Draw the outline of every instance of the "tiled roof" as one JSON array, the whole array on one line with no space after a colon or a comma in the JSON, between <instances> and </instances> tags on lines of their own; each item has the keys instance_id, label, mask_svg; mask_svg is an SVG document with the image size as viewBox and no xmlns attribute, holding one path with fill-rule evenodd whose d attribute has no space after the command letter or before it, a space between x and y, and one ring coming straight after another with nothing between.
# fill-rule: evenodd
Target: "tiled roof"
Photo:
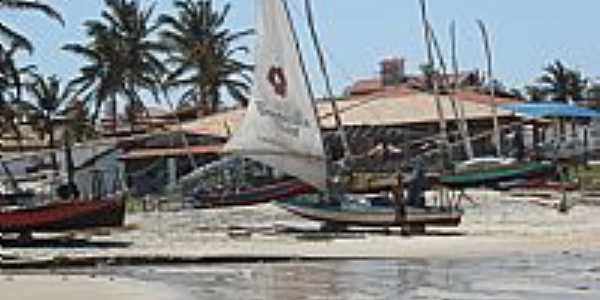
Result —
<instances>
[{"instance_id":1,"label":"tiled roof","mask_svg":"<svg viewBox=\"0 0 600 300\"><path fill-rule=\"evenodd\" d=\"M344 125L351 126L394 126L420 123L437 122L439 118L437 112L436 105L433 95L428 94L405 88L389 88L368 96L355 97L337 102ZM203 133L226 137L237 129L243 119L244 112L241 108L209 116L183 125L185 129ZM473 94L468 92L459 95L458 101L464 105L467 120L491 118L492 114L489 102L489 96ZM319 114L322 119L322 126L328 128L335 126L330 103L321 101L318 105ZM451 120L455 118L449 96L440 96L444 114L446 118ZM499 116L511 116L510 112L500 109L498 111ZM512 99L497 98L497 104L503 104Z\"/></svg>"}]
</instances>

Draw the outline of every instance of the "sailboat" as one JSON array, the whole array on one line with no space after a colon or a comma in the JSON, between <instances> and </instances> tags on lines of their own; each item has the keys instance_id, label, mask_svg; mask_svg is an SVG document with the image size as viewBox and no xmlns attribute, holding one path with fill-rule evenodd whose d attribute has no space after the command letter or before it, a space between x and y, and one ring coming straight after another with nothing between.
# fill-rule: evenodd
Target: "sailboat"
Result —
<instances>
[{"instance_id":1,"label":"sailboat","mask_svg":"<svg viewBox=\"0 0 600 300\"><path fill-rule=\"evenodd\" d=\"M498 117L492 66L492 54L488 32L483 21L479 20L477 22L482 35L485 55L487 62L487 75L490 86L490 103L493 125L492 138L495 148L496 156L488 157L474 157L473 150L466 129L467 125L463 117L461 131L465 145L465 150L468 160L455 165L451 173L440 177L439 183L451 189L462 189L478 187L498 188L517 181L548 178L556 174L556 168L552 163L535 161L523 162L522 157L518 159L502 156L501 130ZM452 30L452 53L455 77L458 73L458 66L456 55L455 34L453 25ZM437 47L437 39L432 33L429 22L425 21L434 42ZM426 20L425 0L421 0L423 17ZM440 59L443 73L445 69L442 57ZM457 91L458 87L456 85L452 88Z\"/></svg>"},{"instance_id":2,"label":"sailboat","mask_svg":"<svg viewBox=\"0 0 600 300\"><path fill-rule=\"evenodd\" d=\"M332 172L334 162L329 161L324 149L322 135L313 94L296 34L286 0L258 0L258 14L255 78L251 101L241 126L225 146L226 152L258 161L296 178L314 187L319 192L310 194L300 195L277 203L283 209L306 218L332 224L347 226L357 225L364 226L392 226L437 224L454 226L459 224L462 216L462 211L451 205L444 207L427 207L422 201L422 189L416 188L413 195L419 204L399 209L393 203L390 196L383 206L380 201L372 202L368 197L346 193L335 181L336 177Z\"/></svg>"}]
</instances>

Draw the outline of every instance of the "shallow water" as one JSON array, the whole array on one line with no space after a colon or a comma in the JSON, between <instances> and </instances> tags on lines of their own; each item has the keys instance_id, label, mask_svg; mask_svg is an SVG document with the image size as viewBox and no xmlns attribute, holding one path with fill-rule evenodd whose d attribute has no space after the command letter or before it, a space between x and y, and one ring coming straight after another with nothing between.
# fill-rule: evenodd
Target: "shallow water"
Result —
<instances>
[{"instance_id":1,"label":"shallow water","mask_svg":"<svg viewBox=\"0 0 600 300\"><path fill-rule=\"evenodd\" d=\"M164 283L189 295L189 299L278 299L301 300L326 299L528 299L600 299L600 254L560 253L546 256L526 256L500 258L446 261L442 260L334 261L330 262L207 266L130 268L120 271L133 278Z\"/></svg>"}]
</instances>

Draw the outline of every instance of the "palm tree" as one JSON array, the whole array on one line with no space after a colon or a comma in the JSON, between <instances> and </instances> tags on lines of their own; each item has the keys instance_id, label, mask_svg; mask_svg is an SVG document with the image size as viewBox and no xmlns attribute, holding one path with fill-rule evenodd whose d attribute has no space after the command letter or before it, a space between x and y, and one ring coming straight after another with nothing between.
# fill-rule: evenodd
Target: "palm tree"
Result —
<instances>
[{"instance_id":1,"label":"palm tree","mask_svg":"<svg viewBox=\"0 0 600 300\"><path fill-rule=\"evenodd\" d=\"M245 106L247 105L251 81L250 74L254 67L237 59L238 55L248 53L249 49L245 46L237 45L239 40L250 35L254 34L254 30L232 31L224 26L232 5L226 4L221 11L214 7L211 0L177 0L173 2L177 12L177 17L164 14L159 17L159 24L167 27L161 32L161 37L169 48L169 56L166 61L172 68L166 80L166 86L170 88L182 88L181 102L193 103L202 113L207 114L217 111L221 102L221 90L225 90L235 100Z\"/></svg>"},{"instance_id":2,"label":"palm tree","mask_svg":"<svg viewBox=\"0 0 600 300\"><path fill-rule=\"evenodd\" d=\"M80 74L69 82L69 87L75 91L75 97L82 96L85 103L93 107L92 120L96 120L99 114L99 110L104 103L109 100L115 103L117 94L122 88L121 75L123 72L118 48L108 33L94 33L87 31L93 40L86 45L72 43L63 46L63 49L84 58L88 63L80 68ZM116 110L112 116L116 118ZM116 109L116 103L112 106ZM113 122L116 127L116 119Z\"/></svg>"},{"instance_id":3,"label":"palm tree","mask_svg":"<svg viewBox=\"0 0 600 300\"><path fill-rule=\"evenodd\" d=\"M130 128L132 132L135 132L135 124L138 117L144 115L147 111L143 103L139 102L135 101L137 102L128 102L124 109L124 112L126 119L129 123L131 128Z\"/></svg>"},{"instance_id":4,"label":"palm tree","mask_svg":"<svg viewBox=\"0 0 600 300\"><path fill-rule=\"evenodd\" d=\"M582 75L579 71L566 67L560 60L556 60L554 63L549 65L544 68L545 74L538 79L538 82L542 84L545 94L555 101L560 101L579 100L583 98L583 93L587 86L587 79L584 79Z\"/></svg>"},{"instance_id":5,"label":"palm tree","mask_svg":"<svg viewBox=\"0 0 600 300\"><path fill-rule=\"evenodd\" d=\"M0 10L15 10L37 12L41 13L58 22L64 26L64 21L61 15L49 5L40 2L36 0L0 0ZM34 48L32 44L25 36L11 28L3 22L0 22L0 37L4 38L20 48L26 49L27 51L32 52Z\"/></svg>"},{"instance_id":6,"label":"palm tree","mask_svg":"<svg viewBox=\"0 0 600 300\"><path fill-rule=\"evenodd\" d=\"M92 41L85 45L73 44L66 45L64 49L82 56L90 62L80 69L80 76L72 81L71 86L79 86L78 93L88 92L85 98L89 101L94 101L96 109L93 115L97 116L98 109L108 98L115 102L118 96L124 97L128 103L144 103L139 94L140 89L150 91L157 102L161 88L161 79L166 69L156 54L166 50L161 44L150 39L152 35L158 28L158 24L151 24L154 7L142 8L138 0L105 0L106 8L102 13L102 19L85 22L87 33ZM116 108L116 103L112 105Z\"/></svg>"},{"instance_id":7,"label":"palm tree","mask_svg":"<svg viewBox=\"0 0 600 300\"><path fill-rule=\"evenodd\" d=\"M48 148L53 149L55 148L55 125L56 119L62 107L67 101L71 91L67 88L61 87L60 81L56 75L45 77L38 74L33 75L34 81L28 87L28 89L35 101L33 104L31 113L35 118L42 132L42 139L46 134L49 137Z\"/></svg>"},{"instance_id":8,"label":"palm tree","mask_svg":"<svg viewBox=\"0 0 600 300\"><path fill-rule=\"evenodd\" d=\"M75 142L82 142L88 139L96 137L98 135L92 122L90 122L90 114L84 102L76 99L74 99L68 103L65 110L60 113L64 115L66 123L65 128L70 137L74 138Z\"/></svg>"},{"instance_id":9,"label":"palm tree","mask_svg":"<svg viewBox=\"0 0 600 300\"><path fill-rule=\"evenodd\" d=\"M546 90L543 88L539 86L535 85L529 85L524 88L528 97L528 100L532 102L540 102L546 100L547 96Z\"/></svg>"},{"instance_id":10,"label":"palm tree","mask_svg":"<svg viewBox=\"0 0 600 300\"><path fill-rule=\"evenodd\" d=\"M24 103L22 100L22 76L29 74L36 68L31 65L23 67L18 67L14 58L19 48L17 44L13 44L8 49L0 44L0 134L9 131L16 137L20 150L22 150L22 135L19 126L18 121L24 114Z\"/></svg>"}]
</instances>

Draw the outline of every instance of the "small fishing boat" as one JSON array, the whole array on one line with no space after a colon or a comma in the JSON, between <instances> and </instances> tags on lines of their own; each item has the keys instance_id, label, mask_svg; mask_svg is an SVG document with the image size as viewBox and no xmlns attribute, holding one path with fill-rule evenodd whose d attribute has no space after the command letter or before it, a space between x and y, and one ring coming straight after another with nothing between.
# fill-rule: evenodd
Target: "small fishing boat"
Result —
<instances>
[{"instance_id":1,"label":"small fishing boat","mask_svg":"<svg viewBox=\"0 0 600 300\"><path fill-rule=\"evenodd\" d=\"M519 179L528 179L546 177L556 173L556 166L550 163L542 162L533 162L529 163L517 163L485 168L477 170L470 170L440 177L440 184L453 189L461 189L479 187L494 187L503 182L513 181Z\"/></svg>"},{"instance_id":2,"label":"small fishing boat","mask_svg":"<svg viewBox=\"0 0 600 300\"><path fill-rule=\"evenodd\" d=\"M345 153L342 161L333 161L325 152L323 134L316 111L316 102L309 80L286 0L258 1L257 43L254 76L256 81L252 92L253 96L241 125L224 147L225 152L263 163L312 187L312 191L294 190L298 195L285 194L290 198L279 200L276 204L290 212L306 218L323 222L327 225L361 226L377 226L414 225L424 229L427 224L458 225L462 216L461 209L432 208L425 205L422 196L425 184L424 170L420 168L419 179L414 181L409 190L409 196L414 202L407 201L407 205L397 209L390 198L386 206L370 205L364 197L352 200L351 188L339 185L340 174L350 171L346 167L351 158L347 140L335 100L331 93L330 98L338 131ZM316 31L312 25L312 15L310 11L310 1L306 1L307 15L322 68L325 69L322 53L317 45Z\"/></svg>"},{"instance_id":3,"label":"small fishing boat","mask_svg":"<svg viewBox=\"0 0 600 300\"><path fill-rule=\"evenodd\" d=\"M97 188L93 195L88 200L81 197L74 179L75 175L71 150L68 138L65 138L65 160L67 172L67 182L60 185L54 185L57 196L43 202L40 195L34 195L25 201L19 201L15 197L10 203L0 206L0 233L18 233L27 238L33 233L50 233L108 227L123 227L125 214L125 197L116 194L108 195L102 195L103 176L102 172L92 172L92 184ZM11 184L16 192L21 191L16 181L4 163L1 163L11 180Z\"/></svg>"},{"instance_id":4,"label":"small fishing boat","mask_svg":"<svg viewBox=\"0 0 600 300\"><path fill-rule=\"evenodd\" d=\"M285 179L268 184L263 184L257 187L247 187L239 189L233 191L228 189L211 191L197 191L192 202L192 206L197 209L216 208L222 207L255 205L280 200L287 199L292 197L309 193L313 193L317 190L310 185L296 179Z\"/></svg>"},{"instance_id":5,"label":"small fishing boat","mask_svg":"<svg viewBox=\"0 0 600 300\"><path fill-rule=\"evenodd\" d=\"M62 201L30 207L4 207L0 212L0 233L23 233L42 232L47 233L80 230L92 228L111 227L119 227L123 225L125 210L125 205L123 197L117 197L100 200L92 200L88 201L78 200Z\"/></svg>"},{"instance_id":6,"label":"small fishing boat","mask_svg":"<svg viewBox=\"0 0 600 300\"><path fill-rule=\"evenodd\" d=\"M406 205L404 214L399 214L390 197L379 196L375 197L363 195L349 196L335 205L323 203L308 195L294 198L284 202L277 202L278 206L292 213L307 219L320 222L345 226L376 227L395 227L410 226L414 227L430 225L439 226L459 226L464 212L459 208L453 206L419 207L410 205Z\"/></svg>"}]
</instances>

